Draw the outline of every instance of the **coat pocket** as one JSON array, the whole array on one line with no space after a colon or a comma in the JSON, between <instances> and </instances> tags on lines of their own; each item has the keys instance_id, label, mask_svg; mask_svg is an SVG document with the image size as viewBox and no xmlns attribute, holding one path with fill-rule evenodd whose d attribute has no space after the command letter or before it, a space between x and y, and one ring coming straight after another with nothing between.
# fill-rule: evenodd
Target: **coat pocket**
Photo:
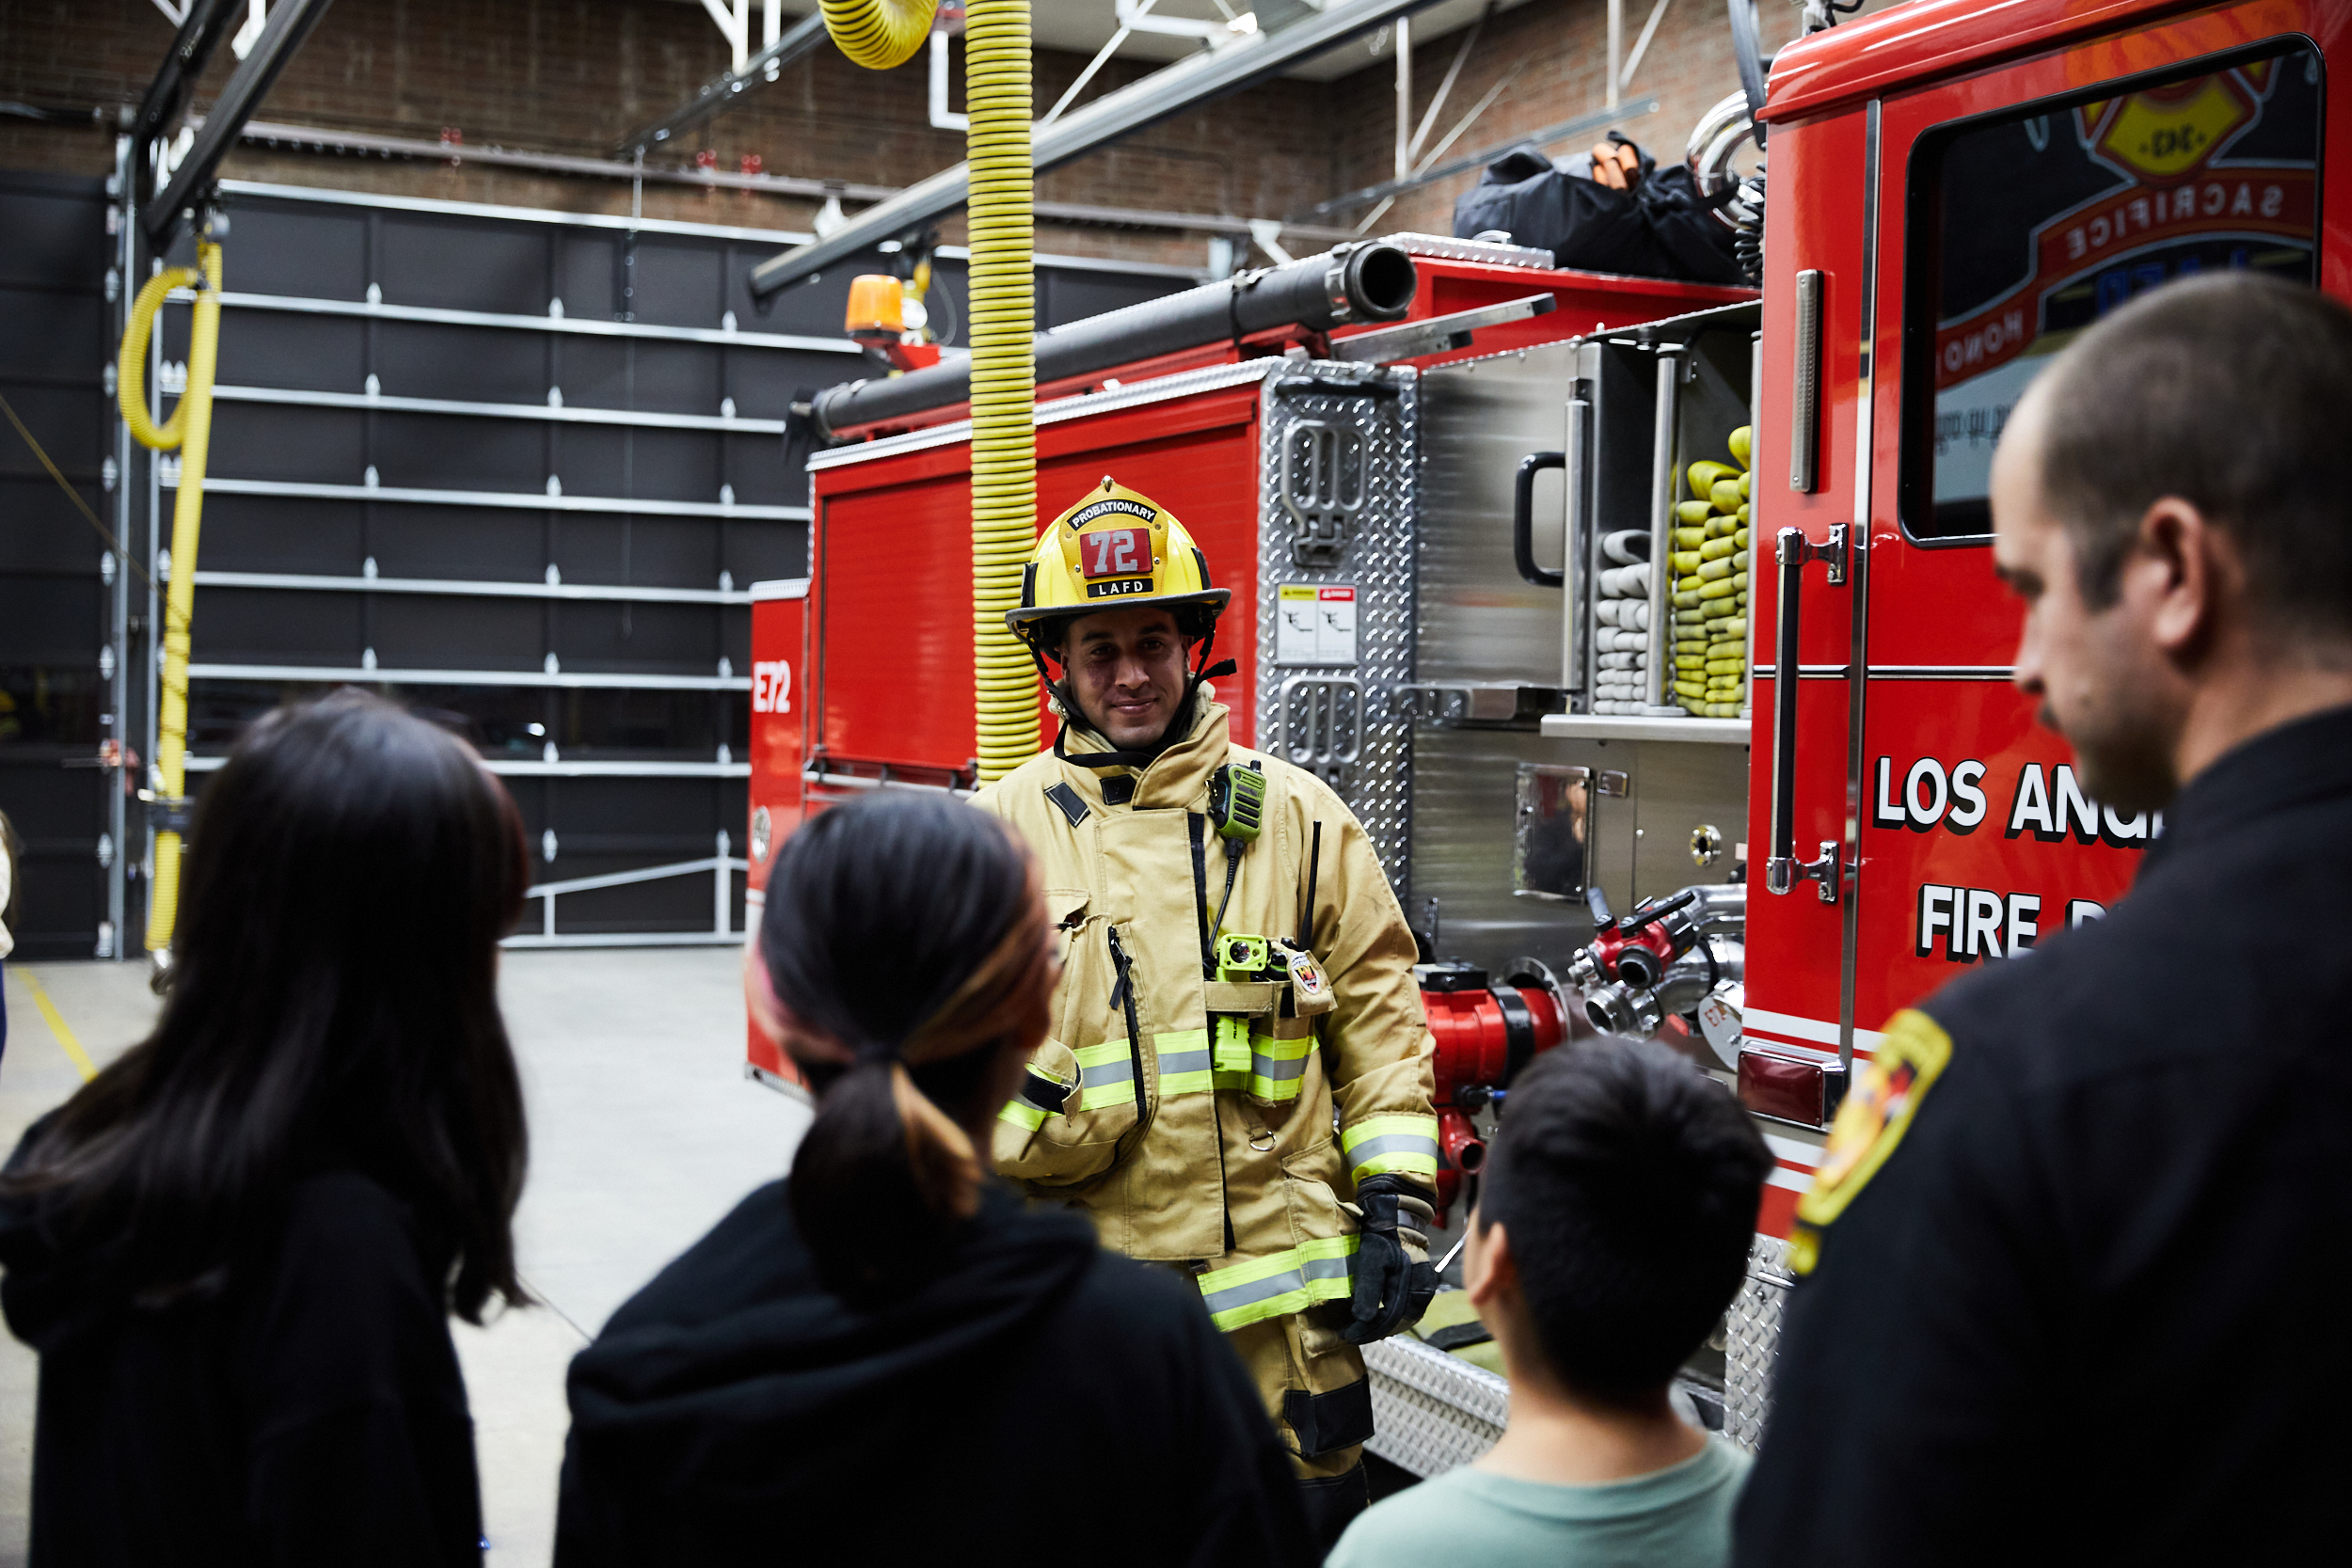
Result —
<instances>
[{"instance_id":1,"label":"coat pocket","mask_svg":"<svg viewBox=\"0 0 2352 1568\"><path fill-rule=\"evenodd\" d=\"M1098 998L1114 993L1115 979L1104 921L1084 918L1084 894L1064 895L1065 920L1073 919L1056 1013L1057 1034L1032 1053L1029 1086L1000 1113L993 1150L997 1170L1009 1178L1042 1185L1070 1185L1097 1177L1116 1164L1121 1141L1140 1121L1134 1050L1122 1027L1106 1038L1073 1048L1063 1041L1103 1028ZM1055 895L1048 893L1049 914L1056 912Z\"/></svg>"},{"instance_id":2,"label":"coat pocket","mask_svg":"<svg viewBox=\"0 0 2352 1568\"><path fill-rule=\"evenodd\" d=\"M1070 1185L1101 1174L1116 1162L1120 1139L1138 1123L1131 1052L1124 1038L1073 1050L1049 1038L1032 1054L1028 1085L1000 1114L993 1139L994 1163L1001 1175L1044 1185ZM1059 1096L1058 1109L1041 1102Z\"/></svg>"},{"instance_id":3,"label":"coat pocket","mask_svg":"<svg viewBox=\"0 0 2352 1568\"><path fill-rule=\"evenodd\" d=\"M1058 937L1057 962L1066 969L1077 958L1080 933L1088 923L1087 914L1091 896L1086 889L1045 888L1041 892L1048 918Z\"/></svg>"},{"instance_id":4,"label":"coat pocket","mask_svg":"<svg viewBox=\"0 0 2352 1568\"><path fill-rule=\"evenodd\" d=\"M1299 1322L1306 1354L1315 1357L1344 1346L1337 1326L1346 1321L1352 1291L1358 1229L1341 1203L1329 1178L1337 1174L1328 1143L1286 1158L1281 1164L1283 1189L1295 1248L1300 1259L1311 1307Z\"/></svg>"},{"instance_id":5,"label":"coat pocket","mask_svg":"<svg viewBox=\"0 0 2352 1568\"><path fill-rule=\"evenodd\" d=\"M1339 1198L1334 1182L1339 1174L1331 1145L1327 1141L1281 1160L1282 1181L1295 1244L1355 1235L1357 1227Z\"/></svg>"}]
</instances>

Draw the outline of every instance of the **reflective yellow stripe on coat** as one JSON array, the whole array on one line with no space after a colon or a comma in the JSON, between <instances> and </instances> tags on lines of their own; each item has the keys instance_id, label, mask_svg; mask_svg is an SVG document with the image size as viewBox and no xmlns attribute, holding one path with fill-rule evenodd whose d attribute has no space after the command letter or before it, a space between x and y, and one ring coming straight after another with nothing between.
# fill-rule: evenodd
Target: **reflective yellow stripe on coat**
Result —
<instances>
[{"instance_id":1,"label":"reflective yellow stripe on coat","mask_svg":"<svg viewBox=\"0 0 2352 1568\"><path fill-rule=\"evenodd\" d=\"M1351 1179L1358 1183L1375 1174L1392 1173L1419 1178L1422 1184L1434 1187L1438 1158L1438 1121L1434 1116L1392 1115L1370 1116L1343 1129L1341 1141L1343 1153L1351 1167Z\"/></svg>"},{"instance_id":2,"label":"reflective yellow stripe on coat","mask_svg":"<svg viewBox=\"0 0 2352 1568\"><path fill-rule=\"evenodd\" d=\"M1092 1111L1136 1098L1132 1052L1126 1040L1114 1040L1080 1049L1073 1053L1081 1076L1080 1087L1074 1091L1080 1109Z\"/></svg>"},{"instance_id":3,"label":"reflective yellow stripe on coat","mask_svg":"<svg viewBox=\"0 0 2352 1568\"><path fill-rule=\"evenodd\" d=\"M1299 1096L1316 1042L1311 1037L1281 1039L1255 1034L1250 1038L1251 1067L1248 1073L1218 1074L1217 1087L1241 1090L1265 1101L1279 1102L1293 1101Z\"/></svg>"},{"instance_id":4,"label":"reflective yellow stripe on coat","mask_svg":"<svg viewBox=\"0 0 2352 1568\"><path fill-rule=\"evenodd\" d=\"M1295 1100L1299 1096L1317 1042L1311 1037L1284 1040L1258 1034L1250 1037L1250 1066L1245 1070L1218 1070L1214 1068L1214 1053L1209 1030L1163 1032L1152 1038L1159 1069L1159 1091L1162 1098L1220 1090L1241 1091L1275 1104Z\"/></svg>"},{"instance_id":5,"label":"reflective yellow stripe on coat","mask_svg":"<svg viewBox=\"0 0 2352 1568\"><path fill-rule=\"evenodd\" d=\"M1352 1260L1359 1243L1356 1235L1310 1241L1283 1252L1207 1273L1199 1277L1200 1289L1216 1329L1227 1332L1262 1321L1302 1311L1317 1301L1346 1300L1353 1295Z\"/></svg>"},{"instance_id":6,"label":"reflective yellow stripe on coat","mask_svg":"<svg viewBox=\"0 0 2352 1568\"><path fill-rule=\"evenodd\" d=\"M1159 1091L1162 1099L1210 1091L1213 1087L1212 1051L1208 1030L1161 1032L1152 1037L1159 1073Z\"/></svg>"}]
</instances>

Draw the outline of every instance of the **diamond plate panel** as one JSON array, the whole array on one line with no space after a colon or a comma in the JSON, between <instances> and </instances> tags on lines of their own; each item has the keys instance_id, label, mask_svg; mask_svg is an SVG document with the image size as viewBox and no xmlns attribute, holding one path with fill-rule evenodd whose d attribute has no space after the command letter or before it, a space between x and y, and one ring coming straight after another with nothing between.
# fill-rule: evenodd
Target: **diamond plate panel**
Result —
<instances>
[{"instance_id":1,"label":"diamond plate panel","mask_svg":"<svg viewBox=\"0 0 2352 1568\"><path fill-rule=\"evenodd\" d=\"M1305 705L1287 729L1284 695L1303 689L1287 683L1299 676L1360 683L1362 721L1354 756L1332 783L1366 830L1401 901L1408 893L1412 721L1392 711L1391 691L1413 679L1419 392L1417 372L1405 367L1375 370L1333 361L1291 362L1268 375L1262 395L1260 576L1256 732L1264 750L1311 768L1316 736L1303 733ZM1357 664L1353 667L1277 665L1279 588L1283 584L1352 585L1357 589ZM1361 466L1343 475L1300 460L1311 437L1335 460ZM1329 564L1301 565L1296 548L1303 512L1320 533L1308 556ZM1303 490L1313 474L1322 491L1285 495L1285 476ZM1338 512L1344 512L1344 536L1333 544L1327 531Z\"/></svg>"},{"instance_id":2,"label":"diamond plate panel","mask_svg":"<svg viewBox=\"0 0 2352 1568\"><path fill-rule=\"evenodd\" d=\"M1728 1310L1724 1432L1728 1438L1752 1451L1760 1445L1769 1413L1772 1376L1776 1360L1785 1302L1795 1281L1788 1266L1788 1244L1779 1239L1758 1235L1753 1243L1747 1276Z\"/></svg>"},{"instance_id":3,"label":"diamond plate panel","mask_svg":"<svg viewBox=\"0 0 2352 1568\"><path fill-rule=\"evenodd\" d=\"M1499 1439L1508 1416L1509 1389L1504 1379L1406 1335L1364 1346L1363 1356L1372 1383L1375 1433L1366 1449L1424 1479L1478 1459Z\"/></svg>"}]
</instances>

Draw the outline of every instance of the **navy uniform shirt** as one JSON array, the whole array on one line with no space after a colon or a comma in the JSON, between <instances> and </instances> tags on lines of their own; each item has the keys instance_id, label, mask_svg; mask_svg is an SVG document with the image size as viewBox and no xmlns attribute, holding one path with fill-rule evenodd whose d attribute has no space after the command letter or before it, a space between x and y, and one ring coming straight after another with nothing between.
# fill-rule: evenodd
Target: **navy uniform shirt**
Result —
<instances>
[{"instance_id":1,"label":"navy uniform shirt","mask_svg":"<svg viewBox=\"0 0 2352 1568\"><path fill-rule=\"evenodd\" d=\"M2130 894L2106 917L1953 983L1889 1028L1897 1069L1884 1127L1832 1195L1812 1193L1814 1264L1789 1300L1766 1441L1741 1502L1735 1560L1742 1568L1938 1563L2197 1564L2342 1560L2352 1548L2352 1425L2343 1408L2352 1357L2352 709L2338 709L2267 732L2218 759L2180 792Z\"/></svg>"}]
</instances>

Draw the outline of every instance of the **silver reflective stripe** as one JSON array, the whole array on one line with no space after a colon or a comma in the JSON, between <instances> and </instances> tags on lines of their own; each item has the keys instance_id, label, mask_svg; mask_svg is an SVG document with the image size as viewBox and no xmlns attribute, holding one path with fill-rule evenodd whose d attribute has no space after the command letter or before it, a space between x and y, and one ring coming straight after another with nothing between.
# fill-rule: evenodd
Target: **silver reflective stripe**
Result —
<instances>
[{"instance_id":1,"label":"silver reflective stripe","mask_svg":"<svg viewBox=\"0 0 2352 1568\"><path fill-rule=\"evenodd\" d=\"M1306 1073L1311 1055L1290 1060L1272 1059L1261 1054L1253 1057L1252 1070L1257 1076L1270 1080L1289 1080L1302 1078Z\"/></svg>"},{"instance_id":2,"label":"silver reflective stripe","mask_svg":"<svg viewBox=\"0 0 2352 1568\"><path fill-rule=\"evenodd\" d=\"M1082 1085L1088 1089L1118 1084L1131 1082L1133 1078L1133 1064L1130 1058L1122 1057L1107 1063L1085 1065L1081 1069Z\"/></svg>"},{"instance_id":3,"label":"silver reflective stripe","mask_svg":"<svg viewBox=\"0 0 2352 1568\"><path fill-rule=\"evenodd\" d=\"M1396 1154L1410 1154L1434 1159L1438 1152L1436 1139L1413 1134L1389 1134L1361 1140L1347 1150L1346 1157L1353 1166L1360 1167L1381 1157Z\"/></svg>"},{"instance_id":4,"label":"silver reflective stripe","mask_svg":"<svg viewBox=\"0 0 2352 1568\"><path fill-rule=\"evenodd\" d=\"M1186 1072L1206 1072L1212 1069L1212 1051L1204 1046L1199 1049L1159 1052L1157 1057L1160 1072L1165 1076Z\"/></svg>"},{"instance_id":5,"label":"silver reflective stripe","mask_svg":"<svg viewBox=\"0 0 2352 1568\"><path fill-rule=\"evenodd\" d=\"M1204 1302L1213 1318L1238 1308L1305 1289L1306 1281L1298 1268L1292 1268L1251 1281L1228 1288L1204 1296ZM1333 1260L1342 1274L1345 1272L1345 1259Z\"/></svg>"},{"instance_id":6,"label":"silver reflective stripe","mask_svg":"<svg viewBox=\"0 0 2352 1568\"><path fill-rule=\"evenodd\" d=\"M1350 1255L1333 1258L1311 1258L1305 1260L1303 1270L1306 1279L1310 1281L1349 1277L1353 1271L1354 1256Z\"/></svg>"}]
</instances>

